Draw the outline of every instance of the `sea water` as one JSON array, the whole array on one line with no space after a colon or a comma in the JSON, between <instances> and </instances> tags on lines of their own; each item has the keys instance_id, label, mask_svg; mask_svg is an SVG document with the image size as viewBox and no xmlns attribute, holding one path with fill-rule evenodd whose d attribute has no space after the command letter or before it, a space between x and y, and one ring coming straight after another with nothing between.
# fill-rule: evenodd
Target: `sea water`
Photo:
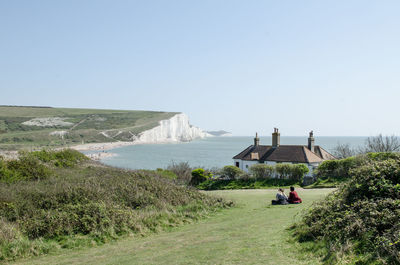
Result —
<instances>
[{"instance_id":1,"label":"sea water","mask_svg":"<svg viewBox=\"0 0 400 265\"><path fill-rule=\"evenodd\" d=\"M118 167L132 169L148 169L165 168L172 163L187 162L193 167L213 168L216 167L220 168L226 165L233 165L232 157L236 155L249 146L253 144L253 137L242 136L244 137L211 137L184 143L156 144L146 144L126 146L106 151L117 155L101 160L105 164ZM338 144L349 144L353 147L363 146L367 137L334 137L320 136L315 138L315 144L319 145L329 152ZM283 145L307 145L307 137L298 137L282 136L280 142ZM271 137L260 137L260 145L271 145Z\"/></svg>"}]
</instances>

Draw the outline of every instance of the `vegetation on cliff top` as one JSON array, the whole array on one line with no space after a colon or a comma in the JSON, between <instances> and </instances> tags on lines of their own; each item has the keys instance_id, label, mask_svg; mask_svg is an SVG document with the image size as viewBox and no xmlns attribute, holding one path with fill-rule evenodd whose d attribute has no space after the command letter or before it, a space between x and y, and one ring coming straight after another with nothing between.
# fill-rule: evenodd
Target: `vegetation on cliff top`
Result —
<instances>
[{"instance_id":1,"label":"vegetation on cliff top","mask_svg":"<svg viewBox=\"0 0 400 265\"><path fill-rule=\"evenodd\" d=\"M25 107L0 106L0 149L5 150L14 150L28 147L49 146L49 147L74 144L103 142L126 141L131 140L132 134L137 135L139 133L157 126L160 120L168 119L178 113L168 112L138 111L85 109L51 108Z\"/></svg>"}]
</instances>

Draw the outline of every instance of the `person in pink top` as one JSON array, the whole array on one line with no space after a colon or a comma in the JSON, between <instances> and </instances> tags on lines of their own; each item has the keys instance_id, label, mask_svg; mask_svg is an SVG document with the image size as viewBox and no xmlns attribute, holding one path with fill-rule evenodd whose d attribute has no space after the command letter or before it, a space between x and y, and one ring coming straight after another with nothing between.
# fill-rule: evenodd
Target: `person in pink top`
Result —
<instances>
[{"instance_id":1,"label":"person in pink top","mask_svg":"<svg viewBox=\"0 0 400 265\"><path fill-rule=\"evenodd\" d=\"M290 187L290 194L289 192L288 202L291 204L297 204L302 203L302 201L300 197L298 196L297 192L296 192L294 187Z\"/></svg>"}]
</instances>

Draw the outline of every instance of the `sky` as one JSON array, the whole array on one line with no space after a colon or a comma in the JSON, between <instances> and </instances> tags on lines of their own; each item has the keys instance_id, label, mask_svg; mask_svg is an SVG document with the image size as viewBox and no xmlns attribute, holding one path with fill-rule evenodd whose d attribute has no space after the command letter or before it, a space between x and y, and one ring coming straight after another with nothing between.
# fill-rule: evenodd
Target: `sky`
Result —
<instances>
[{"instance_id":1,"label":"sky","mask_svg":"<svg viewBox=\"0 0 400 265\"><path fill-rule=\"evenodd\" d=\"M200 1L152 0L140 1L106 0L34 0L0 0L0 105L30 105L62 107L168 111L187 113L192 124L207 130L225 130L237 135L270 135L275 127L279 128L282 136L306 136L311 129L315 135L334 136L369 136L379 134L400 135L399 109L400 87L400 1L336 0L330 1L204 0Z\"/></svg>"}]
</instances>

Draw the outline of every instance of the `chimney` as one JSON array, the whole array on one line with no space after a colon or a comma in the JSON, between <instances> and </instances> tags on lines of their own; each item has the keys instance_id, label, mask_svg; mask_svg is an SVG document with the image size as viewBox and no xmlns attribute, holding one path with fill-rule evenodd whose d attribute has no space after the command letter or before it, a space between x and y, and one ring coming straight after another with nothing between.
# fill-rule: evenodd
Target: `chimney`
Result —
<instances>
[{"instance_id":1,"label":"chimney","mask_svg":"<svg viewBox=\"0 0 400 265\"><path fill-rule=\"evenodd\" d=\"M280 144L280 134L278 130L278 128L274 128L274 133L272 133L272 147L275 148L279 146Z\"/></svg>"},{"instance_id":2,"label":"chimney","mask_svg":"<svg viewBox=\"0 0 400 265\"><path fill-rule=\"evenodd\" d=\"M258 134L257 132L256 135L254 139L254 146L258 146L259 145L259 141Z\"/></svg>"},{"instance_id":3,"label":"chimney","mask_svg":"<svg viewBox=\"0 0 400 265\"><path fill-rule=\"evenodd\" d=\"M308 149L313 152L314 152L314 141L313 132L312 130L309 134L308 143Z\"/></svg>"}]
</instances>

